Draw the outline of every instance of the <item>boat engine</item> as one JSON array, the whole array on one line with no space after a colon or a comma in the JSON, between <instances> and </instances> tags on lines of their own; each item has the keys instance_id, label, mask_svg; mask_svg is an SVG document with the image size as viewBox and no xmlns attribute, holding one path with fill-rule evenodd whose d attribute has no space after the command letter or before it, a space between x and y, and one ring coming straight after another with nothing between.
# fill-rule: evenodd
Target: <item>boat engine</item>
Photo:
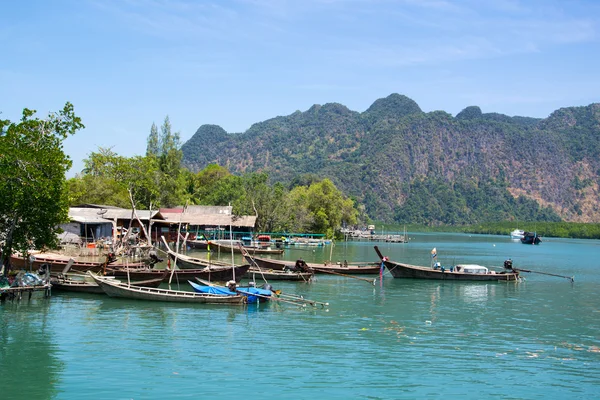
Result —
<instances>
[{"instance_id":1,"label":"boat engine","mask_svg":"<svg viewBox=\"0 0 600 400\"><path fill-rule=\"evenodd\" d=\"M235 292L237 287L236 281L234 280L229 280L226 285L231 292Z\"/></svg>"},{"instance_id":2,"label":"boat engine","mask_svg":"<svg viewBox=\"0 0 600 400\"><path fill-rule=\"evenodd\" d=\"M504 261L504 268L508 270L512 270L513 268L513 263L511 259L508 259Z\"/></svg>"}]
</instances>

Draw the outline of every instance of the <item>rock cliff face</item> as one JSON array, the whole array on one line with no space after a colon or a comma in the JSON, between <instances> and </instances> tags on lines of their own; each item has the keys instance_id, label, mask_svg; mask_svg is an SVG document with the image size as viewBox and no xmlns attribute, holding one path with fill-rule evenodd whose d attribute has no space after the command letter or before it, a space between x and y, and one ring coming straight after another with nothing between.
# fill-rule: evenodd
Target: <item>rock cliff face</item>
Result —
<instances>
[{"instance_id":1,"label":"rock cliff face","mask_svg":"<svg viewBox=\"0 0 600 400\"><path fill-rule=\"evenodd\" d=\"M531 208L535 201L541 208L549 207L565 221L600 222L599 188L600 174L600 104L559 109L545 119L513 117L495 113L483 113L478 106L467 107L455 117L442 111L424 113L414 101L396 93L386 98L377 100L363 113L352 111L340 104L315 105L305 111L257 123L244 133L230 135L218 126L203 125L183 147L185 165L196 172L211 163L218 163L235 173L267 171L273 181L288 181L298 174L310 173L329 178L342 190L365 204L371 216L385 221L416 222L413 214L419 211L408 206L417 199L431 209L428 218L440 222L471 223L494 214L494 210L485 211L486 204L500 197L501 218L527 218L517 207ZM443 205L439 198L428 200L425 193L416 194L422 187L427 187L430 195L440 192L450 196ZM516 200L530 199L526 206ZM436 216L436 207L443 207ZM453 207L454 211L448 212L447 206Z\"/></svg>"}]
</instances>

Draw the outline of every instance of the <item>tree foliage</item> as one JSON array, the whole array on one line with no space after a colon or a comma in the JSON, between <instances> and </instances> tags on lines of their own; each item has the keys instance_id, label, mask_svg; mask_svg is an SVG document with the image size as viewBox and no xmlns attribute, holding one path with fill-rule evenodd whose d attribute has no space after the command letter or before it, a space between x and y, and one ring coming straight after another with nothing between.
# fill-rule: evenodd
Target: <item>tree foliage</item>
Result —
<instances>
[{"instance_id":1,"label":"tree foliage","mask_svg":"<svg viewBox=\"0 0 600 400\"><path fill-rule=\"evenodd\" d=\"M8 120L0 120L0 191L0 240L2 244L3 265L14 250L26 251L32 247L39 248L56 245L58 225L66 221L68 214L68 201L65 188L65 175L71 164L69 157L64 154L62 144L66 138L84 127L79 117L75 116L73 104L67 103L59 113L52 113L45 119L34 118L35 110L23 109L22 119L18 122L12 122Z\"/></svg>"},{"instance_id":2,"label":"tree foliage","mask_svg":"<svg viewBox=\"0 0 600 400\"><path fill-rule=\"evenodd\" d=\"M146 209L152 205L158 206L160 194L160 171L156 157L149 156L145 157L137 156L129 158L117 155L111 149L99 148L98 152L92 152L84 162L84 169L82 173L68 181L70 204L73 205L86 203L112 205L126 208L130 207L129 191L131 191L137 208Z\"/></svg>"},{"instance_id":3,"label":"tree foliage","mask_svg":"<svg viewBox=\"0 0 600 400\"><path fill-rule=\"evenodd\" d=\"M190 198L191 177L189 171L181 166L181 156L179 133L172 133L170 119L166 116L159 135L156 125L152 124L151 130L147 140L147 147L146 156L124 157L117 154L110 149L100 147L97 152L93 152L84 162L84 168L81 174L69 180L70 204L88 203L116 205L122 207L130 207L129 192L131 191L137 208L143 209L163 207L171 207L183 204Z\"/></svg>"}]
</instances>

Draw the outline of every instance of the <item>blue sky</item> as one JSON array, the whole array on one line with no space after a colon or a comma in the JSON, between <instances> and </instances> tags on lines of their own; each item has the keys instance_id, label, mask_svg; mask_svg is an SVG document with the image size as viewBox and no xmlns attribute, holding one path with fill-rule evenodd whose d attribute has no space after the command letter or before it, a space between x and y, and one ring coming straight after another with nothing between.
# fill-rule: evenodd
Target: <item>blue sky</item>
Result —
<instances>
[{"instance_id":1,"label":"blue sky","mask_svg":"<svg viewBox=\"0 0 600 400\"><path fill-rule=\"evenodd\" d=\"M65 150L74 162L69 177L82 170L84 158L102 146L125 156L144 155L151 123L161 124L166 115L185 143L202 124L217 124L229 132L243 132L256 122L309 109L313 104L340 103L355 111L363 112L376 100L396 92L414 99L424 111L444 110L454 115L469 105L479 105L483 111L544 118L560 107L587 105L600 100L600 1L522 0L227 0L223 1L179 0L24 0L3 2L0 12L0 119L18 120L23 108L37 109L40 118L60 109L69 100L87 127L65 141Z\"/></svg>"}]
</instances>

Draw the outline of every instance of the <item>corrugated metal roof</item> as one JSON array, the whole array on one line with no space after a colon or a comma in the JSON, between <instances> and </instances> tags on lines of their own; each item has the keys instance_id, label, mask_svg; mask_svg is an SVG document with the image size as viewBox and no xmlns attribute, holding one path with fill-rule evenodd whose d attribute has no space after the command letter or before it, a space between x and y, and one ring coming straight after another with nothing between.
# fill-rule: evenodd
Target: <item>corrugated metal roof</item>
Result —
<instances>
[{"instance_id":1,"label":"corrugated metal roof","mask_svg":"<svg viewBox=\"0 0 600 400\"><path fill-rule=\"evenodd\" d=\"M256 216L235 216L230 214L208 213L204 214L200 213L178 212L168 212L162 213L157 210L136 210L137 214L140 220L147 221L151 218L154 222L167 222L173 224L181 222L185 224L204 226L222 226L243 227L254 228L256 221ZM87 208L79 208L73 207L69 209L69 217L71 221L81 223L112 223L115 219L120 220L130 220L132 216L132 209L109 209ZM223 209L223 207L215 207L212 209Z\"/></svg>"},{"instance_id":2,"label":"corrugated metal roof","mask_svg":"<svg viewBox=\"0 0 600 400\"><path fill-rule=\"evenodd\" d=\"M163 216L166 222L174 224L181 222L181 223L186 224L204 226L227 226L231 225L233 227L254 227L256 222L256 216L237 216L218 214L204 214L206 215L198 214L164 213ZM160 223L164 221L156 221Z\"/></svg>"},{"instance_id":3,"label":"corrugated metal roof","mask_svg":"<svg viewBox=\"0 0 600 400\"><path fill-rule=\"evenodd\" d=\"M116 209L81 208L71 207L69 210L69 218L73 221L83 223L90 223L93 221L97 221L96 223L103 221L111 222L115 219L123 219L128 220L132 218L132 210L118 208ZM146 221L151 218L157 220L162 220L163 217L158 210L137 210L136 212L140 220Z\"/></svg>"},{"instance_id":4,"label":"corrugated metal roof","mask_svg":"<svg viewBox=\"0 0 600 400\"><path fill-rule=\"evenodd\" d=\"M103 217L111 220L116 219L124 219L128 220L132 219L132 209L108 209ZM162 214L157 210L136 210L137 215L140 220L149 220L150 218L158 220L163 220Z\"/></svg>"},{"instance_id":5,"label":"corrugated metal roof","mask_svg":"<svg viewBox=\"0 0 600 400\"><path fill-rule=\"evenodd\" d=\"M168 213L183 213L184 211L183 207L179 208L160 208L160 210L161 214Z\"/></svg>"},{"instance_id":6,"label":"corrugated metal roof","mask_svg":"<svg viewBox=\"0 0 600 400\"><path fill-rule=\"evenodd\" d=\"M99 211L97 208L69 208L69 216L70 220L75 222L91 224L92 223L111 223L111 221L105 218L103 213L104 209Z\"/></svg>"},{"instance_id":7,"label":"corrugated metal roof","mask_svg":"<svg viewBox=\"0 0 600 400\"><path fill-rule=\"evenodd\" d=\"M231 215L233 206L208 206L192 205L188 205L185 211L186 214L211 215L215 214L218 215Z\"/></svg>"}]
</instances>

